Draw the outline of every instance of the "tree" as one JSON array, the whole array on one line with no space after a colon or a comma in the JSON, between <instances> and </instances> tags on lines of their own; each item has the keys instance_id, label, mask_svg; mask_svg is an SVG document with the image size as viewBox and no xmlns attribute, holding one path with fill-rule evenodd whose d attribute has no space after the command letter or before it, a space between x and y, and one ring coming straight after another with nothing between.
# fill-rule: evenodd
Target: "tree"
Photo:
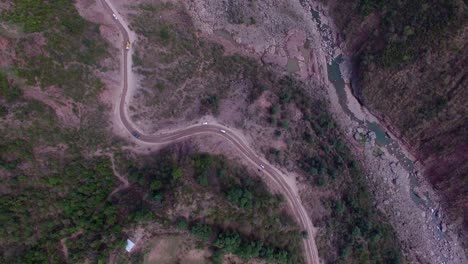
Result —
<instances>
[{"instance_id":1,"label":"tree","mask_svg":"<svg viewBox=\"0 0 468 264\"><path fill-rule=\"evenodd\" d=\"M210 259L211 259L212 263L215 264L222 264L224 254L223 253L221 250L215 250L213 253L213 254Z\"/></svg>"},{"instance_id":2,"label":"tree","mask_svg":"<svg viewBox=\"0 0 468 264\"><path fill-rule=\"evenodd\" d=\"M241 187L238 187L230 189L226 196L228 196L226 198L232 203L242 208L246 208L248 209L253 207L253 203L254 199L253 195L248 190L240 188Z\"/></svg>"},{"instance_id":3,"label":"tree","mask_svg":"<svg viewBox=\"0 0 468 264\"><path fill-rule=\"evenodd\" d=\"M217 95L213 94L206 97L204 98L200 101L202 105L203 106L208 109L212 109L211 110L215 115L218 111L219 105L219 98Z\"/></svg>"},{"instance_id":4,"label":"tree","mask_svg":"<svg viewBox=\"0 0 468 264\"><path fill-rule=\"evenodd\" d=\"M180 218L176 223L176 227L181 230L187 230L188 228L188 223L186 219L184 218Z\"/></svg>"},{"instance_id":5,"label":"tree","mask_svg":"<svg viewBox=\"0 0 468 264\"><path fill-rule=\"evenodd\" d=\"M276 115L279 111L280 110L279 105L275 104L274 106L270 107L269 113L272 115Z\"/></svg>"},{"instance_id":6,"label":"tree","mask_svg":"<svg viewBox=\"0 0 468 264\"><path fill-rule=\"evenodd\" d=\"M172 175L172 179L175 181L176 181L182 177L182 169L179 167L177 167L173 169L171 175Z\"/></svg>"},{"instance_id":7,"label":"tree","mask_svg":"<svg viewBox=\"0 0 468 264\"><path fill-rule=\"evenodd\" d=\"M340 254L341 256L342 257L346 259L350 254L351 252L351 247L352 246L348 245L346 246L342 249Z\"/></svg>"},{"instance_id":8,"label":"tree","mask_svg":"<svg viewBox=\"0 0 468 264\"><path fill-rule=\"evenodd\" d=\"M336 212L340 215L342 215L343 214L345 210L345 206L343 202L339 201L337 201L335 207Z\"/></svg>"},{"instance_id":9,"label":"tree","mask_svg":"<svg viewBox=\"0 0 468 264\"><path fill-rule=\"evenodd\" d=\"M361 236L361 231L359 227L355 226L352 231L352 236L353 238L357 238Z\"/></svg>"},{"instance_id":10,"label":"tree","mask_svg":"<svg viewBox=\"0 0 468 264\"><path fill-rule=\"evenodd\" d=\"M159 180L156 180L152 181L152 182L150 186L150 189L153 191L157 191L161 189L162 187L162 182Z\"/></svg>"},{"instance_id":11,"label":"tree","mask_svg":"<svg viewBox=\"0 0 468 264\"><path fill-rule=\"evenodd\" d=\"M201 186L206 187L209 185L208 180L208 179L207 175L202 175L198 177L197 180L197 181Z\"/></svg>"},{"instance_id":12,"label":"tree","mask_svg":"<svg viewBox=\"0 0 468 264\"><path fill-rule=\"evenodd\" d=\"M195 225L190 230L193 235L197 237L203 241L208 241L211 236L212 236L213 232L212 228L210 226L199 223Z\"/></svg>"},{"instance_id":13,"label":"tree","mask_svg":"<svg viewBox=\"0 0 468 264\"><path fill-rule=\"evenodd\" d=\"M160 29L159 34L160 39L164 41L165 42L169 40L170 38L170 32L168 27L166 26L164 26Z\"/></svg>"},{"instance_id":14,"label":"tree","mask_svg":"<svg viewBox=\"0 0 468 264\"><path fill-rule=\"evenodd\" d=\"M242 242L240 237L238 233L221 233L213 244L214 246L219 248L229 253L233 253L237 252Z\"/></svg>"}]
</instances>

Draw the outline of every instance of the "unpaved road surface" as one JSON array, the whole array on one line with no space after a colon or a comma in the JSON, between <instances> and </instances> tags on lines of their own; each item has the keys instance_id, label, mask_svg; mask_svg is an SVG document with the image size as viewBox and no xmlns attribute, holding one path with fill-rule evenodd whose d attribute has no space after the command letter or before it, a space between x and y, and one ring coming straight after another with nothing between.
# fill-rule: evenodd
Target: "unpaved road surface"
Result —
<instances>
[{"instance_id":1,"label":"unpaved road surface","mask_svg":"<svg viewBox=\"0 0 468 264\"><path fill-rule=\"evenodd\" d=\"M106 10L111 17L114 13L117 18L114 20L122 35L123 40L122 47L122 54L123 58L122 69L122 84L123 88L119 104L118 118L129 134L133 135L136 144L150 143L153 144L167 144L188 137L200 134L212 134L216 136L220 136L231 142L244 157L255 166L259 167L278 188L285 197L292 212L297 219L302 228L309 234L309 238L303 240L304 244L304 253L306 258L306 262L310 264L319 264L319 259L317 249L314 238L315 231L312 223L305 209L302 204L296 189L287 180L288 176L284 174L269 164L264 159L257 155L245 142L240 135L236 135L237 132L218 124L204 124L170 132L164 134L152 135L146 135L139 133L128 117L127 112L126 101L129 85L129 79L132 79L131 60L132 60L130 51L125 49L125 45L128 41L133 43L135 39L135 34L130 31L128 26L109 0L101 0Z\"/></svg>"}]
</instances>

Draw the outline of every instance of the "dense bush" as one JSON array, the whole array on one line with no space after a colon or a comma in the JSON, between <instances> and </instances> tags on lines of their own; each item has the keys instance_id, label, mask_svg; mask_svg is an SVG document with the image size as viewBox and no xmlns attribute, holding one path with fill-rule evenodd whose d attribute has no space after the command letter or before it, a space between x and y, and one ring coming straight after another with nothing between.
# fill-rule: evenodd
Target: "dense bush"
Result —
<instances>
[{"instance_id":1,"label":"dense bush","mask_svg":"<svg viewBox=\"0 0 468 264\"><path fill-rule=\"evenodd\" d=\"M210 110L213 114L217 114L218 113L219 103L219 99L217 95L213 94L211 95L210 95L201 99L200 101L202 105L206 110Z\"/></svg>"},{"instance_id":2,"label":"dense bush","mask_svg":"<svg viewBox=\"0 0 468 264\"><path fill-rule=\"evenodd\" d=\"M0 71L0 98L4 98L5 100L9 102L13 101L18 98L22 95L22 91L15 85L9 83L8 79L6 74Z\"/></svg>"},{"instance_id":3,"label":"dense bush","mask_svg":"<svg viewBox=\"0 0 468 264\"><path fill-rule=\"evenodd\" d=\"M440 0L428 2L424 0L412 0L394 1L372 0L359 0L357 5L359 12L363 15L367 15L373 12L377 12L381 14L382 18L381 33L386 43L385 47L375 56L364 55L366 63L375 59L378 64L385 67L394 67L412 61L423 53L434 43L439 41L442 35L446 34L456 28L462 10L460 1L456 0Z\"/></svg>"},{"instance_id":4,"label":"dense bush","mask_svg":"<svg viewBox=\"0 0 468 264\"><path fill-rule=\"evenodd\" d=\"M265 245L260 241L249 240L241 237L239 233L235 232L221 232L218 236L213 245L223 253L229 253L234 254L240 257L244 260L247 261L253 258L262 258L266 260L271 263L278 263L280 264L293 263L291 258L288 252L283 250L278 249Z\"/></svg>"},{"instance_id":5,"label":"dense bush","mask_svg":"<svg viewBox=\"0 0 468 264\"><path fill-rule=\"evenodd\" d=\"M212 229L209 225L201 224L202 223L198 223L191 227L190 232L195 236L203 241L208 241L213 234L214 233Z\"/></svg>"},{"instance_id":6,"label":"dense bush","mask_svg":"<svg viewBox=\"0 0 468 264\"><path fill-rule=\"evenodd\" d=\"M399 245L391 228L383 219L372 206L372 198L368 192L364 176L360 169L360 165L355 161L347 144L342 140L344 136L336 124L333 117L327 110L327 102L312 98L300 82L286 76L278 79L274 90L279 102L277 111L268 110L267 114L273 117L279 117L286 116L287 107L292 104L300 110L303 116L298 124L292 124L293 128L285 136L291 135L298 143L292 146L298 155L297 164L304 173L308 181L319 188L326 188L334 194L323 199L324 203L331 215L321 220L320 224L326 225L322 234L330 242L321 249L327 252L326 257L330 262L337 263L391 263L398 263L400 258ZM269 152L274 156L280 156L280 151L273 149Z\"/></svg>"},{"instance_id":7,"label":"dense bush","mask_svg":"<svg viewBox=\"0 0 468 264\"><path fill-rule=\"evenodd\" d=\"M103 84L92 73L98 63L107 53L107 46L99 33L98 26L85 21L78 13L73 4L74 1L66 0L41 1L15 0L10 10L2 13L2 19L21 25L27 33L40 32L46 39L45 47L36 49L41 51L39 55L31 57L26 57L25 47L35 43L34 35L28 34L21 36L16 47L16 55L19 59L16 66L18 74L27 80L29 84L45 87L54 85L62 89L65 95L72 97L76 101L93 98L102 90Z\"/></svg>"},{"instance_id":8,"label":"dense bush","mask_svg":"<svg viewBox=\"0 0 468 264\"><path fill-rule=\"evenodd\" d=\"M247 190L240 188L233 188L228 191L228 192L226 196L227 200L228 200L232 203L243 208L251 209L253 207L254 201L254 196Z\"/></svg>"},{"instance_id":9,"label":"dense bush","mask_svg":"<svg viewBox=\"0 0 468 264\"><path fill-rule=\"evenodd\" d=\"M112 246L109 236L119 236L121 225L127 221L118 216L118 207L106 201L108 195L115 186L115 178L110 167L109 162L104 159L96 160L76 160L68 163L57 172L50 175L44 175L39 179L33 176L28 179L24 176L18 176L3 183L5 187L12 186L22 191L1 195L0 216L2 220L3 228L0 234L1 238L2 258L5 263L33 263L46 260L57 262L61 258L56 249L60 239L80 230L85 234L80 237L80 244L76 244L74 240L68 242L72 253L72 259L79 259L83 254L92 252L97 256L105 254ZM97 246L89 248L89 244ZM9 250L10 247L16 250Z\"/></svg>"}]
</instances>

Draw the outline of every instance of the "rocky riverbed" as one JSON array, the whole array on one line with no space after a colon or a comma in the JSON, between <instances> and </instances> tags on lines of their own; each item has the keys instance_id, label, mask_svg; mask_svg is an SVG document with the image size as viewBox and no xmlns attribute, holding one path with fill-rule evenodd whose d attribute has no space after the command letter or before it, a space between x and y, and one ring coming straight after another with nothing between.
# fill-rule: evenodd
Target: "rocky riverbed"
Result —
<instances>
[{"instance_id":1,"label":"rocky riverbed","mask_svg":"<svg viewBox=\"0 0 468 264\"><path fill-rule=\"evenodd\" d=\"M348 65L341 65L342 76L346 91L344 103L338 98L337 91L332 82L328 83L327 87L332 105L332 110L343 128L347 129L348 138L355 141L355 148L360 154L361 160L367 170L369 185L375 197L375 207L385 214L395 229L407 255L413 262L432 263L468 263L464 251L458 239L457 228L446 221L440 203L440 199L423 175L424 169L420 164L416 163L405 149L391 133L385 131L386 136L393 140L391 144L379 144L376 133L367 126L371 122L378 125L378 120L360 105L356 105L357 100L351 95L349 83L349 78L351 70ZM304 7L312 12L320 33L324 60L330 63L335 60L337 56L342 54L339 43L339 36L333 23L328 16L328 10L316 1L301 1ZM404 155L404 160L400 155Z\"/></svg>"}]
</instances>

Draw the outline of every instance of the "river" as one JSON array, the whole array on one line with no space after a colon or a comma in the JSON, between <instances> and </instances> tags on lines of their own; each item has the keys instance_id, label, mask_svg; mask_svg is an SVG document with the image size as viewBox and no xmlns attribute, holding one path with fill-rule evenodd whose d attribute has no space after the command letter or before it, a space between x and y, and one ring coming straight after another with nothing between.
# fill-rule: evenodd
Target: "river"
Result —
<instances>
[{"instance_id":1,"label":"river","mask_svg":"<svg viewBox=\"0 0 468 264\"><path fill-rule=\"evenodd\" d=\"M353 121L358 123L365 130L372 131L376 136L375 141L376 145L381 148L385 148L387 152L397 158L402 167L409 173L410 183L410 192L412 200L415 203L422 209L428 209L432 211L432 222L437 226L436 230L440 239L444 239L444 234L440 229L439 224L442 221L434 211L435 206L427 194L423 200L418 194L417 190L420 185L415 175L414 161L410 157L405 154L397 140L390 137L391 133L377 121L377 118L372 118L372 121L359 119L348 106L348 96L352 96L352 92L347 90L342 72L342 64L349 59L341 55L331 58L331 62L327 66L328 80L332 83L338 97L338 101L342 111ZM319 12L312 9L311 12L314 20L320 32L330 31L329 25L322 23ZM347 64L346 67L350 67L351 64ZM322 34L326 36L331 34Z\"/></svg>"}]
</instances>

